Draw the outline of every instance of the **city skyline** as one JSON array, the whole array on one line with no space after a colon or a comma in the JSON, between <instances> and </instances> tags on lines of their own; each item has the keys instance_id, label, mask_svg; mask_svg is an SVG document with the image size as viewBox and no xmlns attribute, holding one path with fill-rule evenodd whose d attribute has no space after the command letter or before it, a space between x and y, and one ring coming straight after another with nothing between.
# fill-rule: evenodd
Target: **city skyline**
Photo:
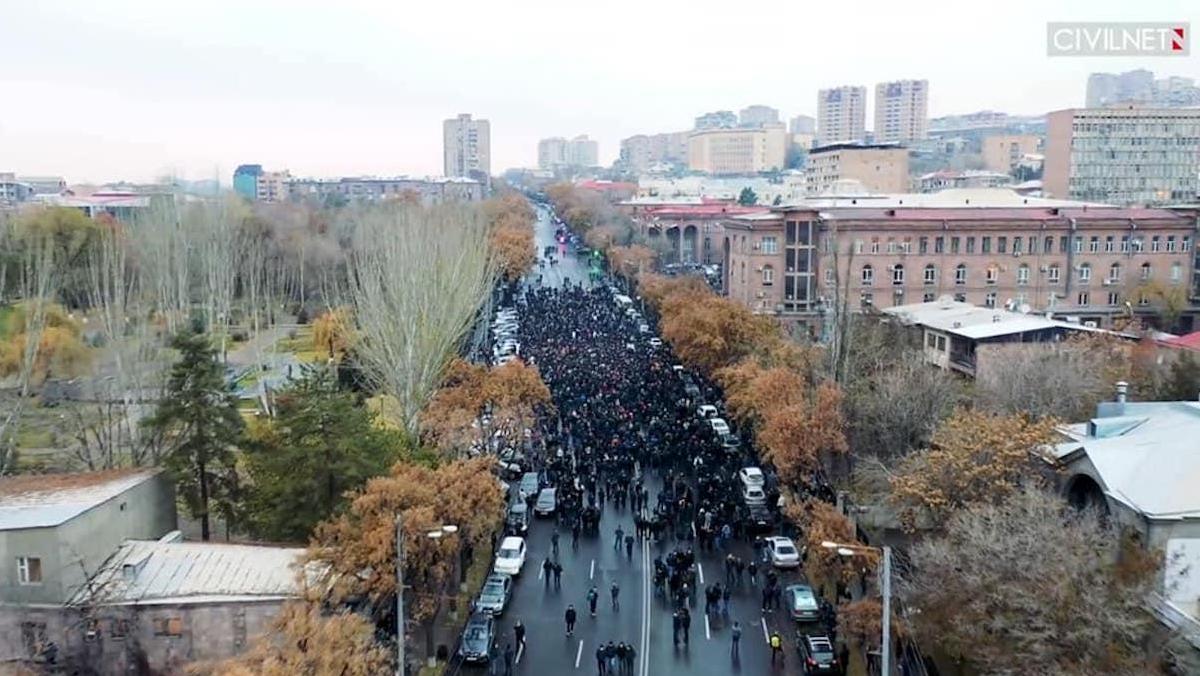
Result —
<instances>
[{"instance_id":1,"label":"city skyline","mask_svg":"<svg viewBox=\"0 0 1200 676\"><path fill-rule=\"evenodd\" d=\"M605 47L634 17L618 7L578 25L580 37L562 48L561 58L546 59L539 36L572 17L544 2L513 9L472 3L466 11L431 5L352 12L316 7L288 9L269 4L250 7L218 2L198 10L124 0L98 8L79 3L10 7L0 31L0 58L35 67L8 69L0 79L7 103L0 111L0 169L25 174L66 175L70 181L150 180L169 173L191 179L218 177L226 184L235 165L248 162L288 168L297 175L438 174L442 170L441 122L465 111L492 122L492 171L536 166L537 140L573 129L599 141L601 165L614 161L623 137L681 130L703 112L764 104L778 109L785 120L799 114L813 116L817 90L844 84L868 86L895 79L918 78L930 81L929 117L987 109L1034 115L1082 104L1089 73L1147 68L1160 77L1196 75L1200 58L1046 58L1044 22L1060 20L1187 20L1189 4L1171 0L1149 9L1112 2L1092 3L1084 17L1025 1L980 32L968 8L946 3L935 21L919 21L899 7L873 2L870 11L783 6L769 8L781 25L800 22L853 26L853 31L811 31L805 51L843 55L800 73L777 41L729 33L727 51L691 54L687 68L673 68L667 97L658 69L635 68L636 63L677 61L669 41L621 54ZM691 4L669 2L639 8L635 20L651 25L674 23L680 36L723 28L722 14ZM442 29L455 20L456 50L447 50ZM1036 70L1037 81L1019 74Z\"/></svg>"}]
</instances>

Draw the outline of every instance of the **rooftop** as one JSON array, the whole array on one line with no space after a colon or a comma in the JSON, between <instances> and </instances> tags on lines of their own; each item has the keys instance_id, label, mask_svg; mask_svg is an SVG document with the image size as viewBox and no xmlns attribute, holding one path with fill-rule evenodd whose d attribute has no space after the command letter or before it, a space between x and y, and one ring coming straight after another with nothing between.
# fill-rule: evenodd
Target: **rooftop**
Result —
<instances>
[{"instance_id":1,"label":"rooftop","mask_svg":"<svg viewBox=\"0 0 1200 676\"><path fill-rule=\"evenodd\" d=\"M1001 308L988 308L948 299L937 301L896 306L882 309L884 313L901 319L904 323L922 326L972 340L977 340L1049 329L1061 329L1079 331L1098 331L1078 324L1054 319L1045 316L1012 311Z\"/></svg>"},{"instance_id":2,"label":"rooftop","mask_svg":"<svg viewBox=\"0 0 1200 676\"><path fill-rule=\"evenodd\" d=\"M765 213L771 214L769 207L763 206L747 206L725 203L704 203L706 204L673 205L650 209L647 213L654 216L701 216L724 215L728 216Z\"/></svg>"},{"instance_id":3,"label":"rooftop","mask_svg":"<svg viewBox=\"0 0 1200 676\"><path fill-rule=\"evenodd\" d=\"M1180 348L1200 352L1200 331L1190 333L1180 336L1165 339L1159 342L1169 347Z\"/></svg>"},{"instance_id":4,"label":"rooftop","mask_svg":"<svg viewBox=\"0 0 1200 676\"><path fill-rule=\"evenodd\" d=\"M119 604L177 603L196 603L236 600L268 600L295 597L299 591L296 566L302 562L305 549L216 543L128 540L107 560L93 578L91 585L80 590L70 603L99 602ZM89 588L95 591L97 598L88 599Z\"/></svg>"},{"instance_id":5,"label":"rooftop","mask_svg":"<svg viewBox=\"0 0 1200 676\"><path fill-rule=\"evenodd\" d=\"M1074 218L1078 220L1138 219L1157 218L1190 222L1189 217L1167 209L1129 207L1027 196L1006 187L992 188L958 188L929 193L913 193L824 195L806 198L773 208L780 211L811 209L826 211L825 218L907 220L1041 220Z\"/></svg>"},{"instance_id":6,"label":"rooftop","mask_svg":"<svg viewBox=\"0 0 1200 676\"><path fill-rule=\"evenodd\" d=\"M877 144L855 143L838 143L812 148L809 153L810 155L814 154L844 150L904 150L903 146L897 144L883 143Z\"/></svg>"},{"instance_id":7,"label":"rooftop","mask_svg":"<svg viewBox=\"0 0 1200 676\"><path fill-rule=\"evenodd\" d=\"M58 526L152 478L161 470L111 470L77 474L21 475L0 479L0 530L10 530L52 527Z\"/></svg>"},{"instance_id":8,"label":"rooftop","mask_svg":"<svg viewBox=\"0 0 1200 676\"><path fill-rule=\"evenodd\" d=\"M1109 496L1152 518L1169 519L1200 518L1200 491L1195 490L1200 483L1200 447L1195 443L1200 434L1200 402L1142 402L1110 403L1101 405L1097 417L1085 424L1062 429L1074 441L1060 445L1057 454L1061 457L1080 450L1086 453L1099 475Z\"/></svg>"}]
</instances>

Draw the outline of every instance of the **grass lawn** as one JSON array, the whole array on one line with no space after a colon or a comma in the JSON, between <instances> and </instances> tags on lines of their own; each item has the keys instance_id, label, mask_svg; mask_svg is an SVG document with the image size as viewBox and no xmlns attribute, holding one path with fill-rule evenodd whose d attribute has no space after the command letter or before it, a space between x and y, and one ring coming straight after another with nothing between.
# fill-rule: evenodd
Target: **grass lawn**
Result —
<instances>
[{"instance_id":1,"label":"grass lawn","mask_svg":"<svg viewBox=\"0 0 1200 676\"><path fill-rule=\"evenodd\" d=\"M0 340L7 339L10 335L11 330L10 325L11 320L16 311L14 307L10 305L0 306Z\"/></svg>"}]
</instances>

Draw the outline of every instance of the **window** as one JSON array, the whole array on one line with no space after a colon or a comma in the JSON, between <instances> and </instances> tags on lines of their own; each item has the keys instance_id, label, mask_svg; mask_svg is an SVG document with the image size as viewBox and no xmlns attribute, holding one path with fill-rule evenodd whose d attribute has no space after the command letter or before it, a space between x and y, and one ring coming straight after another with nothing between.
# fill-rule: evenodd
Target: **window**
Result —
<instances>
[{"instance_id":1,"label":"window","mask_svg":"<svg viewBox=\"0 0 1200 676\"><path fill-rule=\"evenodd\" d=\"M880 250L880 243L877 237L872 239L870 253L873 254L878 254Z\"/></svg>"},{"instance_id":2,"label":"window","mask_svg":"<svg viewBox=\"0 0 1200 676\"><path fill-rule=\"evenodd\" d=\"M1014 254L1019 254L1023 253L1023 237L1014 237L1013 242L1013 246L1012 250ZM1034 246L1035 240L1031 237L1031 250Z\"/></svg>"},{"instance_id":3,"label":"window","mask_svg":"<svg viewBox=\"0 0 1200 676\"><path fill-rule=\"evenodd\" d=\"M965 285L967 280L967 267L963 264L956 265L955 274L955 285Z\"/></svg>"},{"instance_id":4,"label":"window","mask_svg":"<svg viewBox=\"0 0 1200 676\"><path fill-rule=\"evenodd\" d=\"M1144 242L1143 238L1139 236L1132 239L1132 248L1133 252L1138 253L1143 252L1144 248Z\"/></svg>"},{"instance_id":5,"label":"window","mask_svg":"<svg viewBox=\"0 0 1200 676\"><path fill-rule=\"evenodd\" d=\"M981 237L981 252L984 254L991 254L991 237Z\"/></svg>"},{"instance_id":6,"label":"window","mask_svg":"<svg viewBox=\"0 0 1200 676\"><path fill-rule=\"evenodd\" d=\"M774 274L773 267L768 265L763 267L762 272L762 286L769 286L773 285Z\"/></svg>"},{"instance_id":7,"label":"window","mask_svg":"<svg viewBox=\"0 0 1200 676\"><path fill-rule=\"evenodd\" d=\"M761 249L764 254L775 254L778 252L777 243L777 238L773 236L767 236L762 238Z\"/></svg>"},{"instance_id":8,"label":"window","mask_svg":"<svg viewBox=\"0 0 1200 676\"><path fill-rule=\"evenodd\" d=\"M1083 238L1080 236L1076 236L1074 239L1074 249L1075 253L1082 253L1083 249Z\"/></svg>"},{"instance_id":9,"label":"window","mask_svg":"<svg viewBox=\"0 0 1200 676\"><path fill-rule=\"evenodd\" d=\"M923 280L925 285L932 285L936 283L936 267L932 264L927 264L924 269L924 275Z\"/></svg>"},{"instance_id":10,"label":"window","mask_svg":"<svg viewBox=\"0 0 1200 676\"><path fill-rule=\"evenodd\" d=\"M110 634L112 638L117 639L125 638L128 634L129 626L129 621L126 619L119 618L111 620L110 625Z\"/></svg>"},{"instance_id":11,"label":"window","mask_svg":"<svg viewBox=\"0 0 1200 676\"><path fill-rule=\"evenodd\" d=\"M927 333L927 347L930 349L936 349L936 335L932 333Z\"/></svg>"},{"instance_id":12,"label":"window","mask_svg":"<svg viewBox=\"0 0 1200 676\"><path fill-rule=\"evenodd\" d=\"M1057 284L1060 280L1060 267L1056 263L1047 267L1047 279L1049 284Z\"/></svg>"},{"instance_id":13,"label":"window","mask_svg":"<svg viewBox=\"0 0 1200 676\"><path fill-rule=\"evenodd\" d=\"M1115 292L1109 292L1107 295L1107 305L1114 306L1119 304L1119 293Z\"/></svg>"},{"instance_id":14,"label":"window","mask_svg":"<svg viewBox=\"0 0 1200 676\"><path fill-rule=\"evenodd\" d=\"M1161 249L1161 244L1159 236L1153 236L1151 242L1151 253L1158 253Z\"/></svg>"},{"instance_id":15,"label":"window","mask_svg":"<svg viewBox=\"0 0 1200 676\"><path fill-rule=\"evenodd\" d=\"M986 294L985 299L985 307L990 308L996 308L997 293L995 291L991 291Z\"/></svg>"},{"instance_id":16,"label":"window","mask_svg":"<svg viewBox=\"0 0 1200 676\"><path fill-rule=\"evenodd\" d=\"M1191 245L1191 240L1189 236L1182 237L1180 250L1184 252L1190 251Z\"/></svg>"},{"instance_id":17,"label":"window","mask_svg":"<svg viewBox=\"0 0 1200 676\"><path fill-rule=\"evenodd\" d=\"M1098 253L1100 249L1100 243L1099 236L1091 236L1089 242L1089 251L1092 253Z\"/></svg>"},{"instance_id":18,"label":"window","mask_svg":"<svg viewBox=\"0 0 1200 676\"><path fill-rule=\"evenodd\" d=\"M27 653L31 656L38 656L47 648L46 624L42 622L33 622L27 621L21 623L21 628L22 642Z\"/></svg>"},{"instance_id":19,"label":"window","mask_svg":"<svg viewBox=\"0 0 1200 676\"><path fill-rule=\"evenodd\" d=\"M1121 240L1121 253L1128 253L1130 250L1130 236L1124 235Z\"/></svg>"},{"instance_id":20,"label":"window","mask_svg":"<svg viewBox=\"0 0 1200 676\"><path fill-rule=\"evenodd\" d=\"M951 253L956 254L960 253L960 237L951 237L950 241L951 247Z\"/></svg>"},{"instance_id":21,"label":"window","mask_svg":"<svg viewBox=\"0 0 1200 676\"><path fill-rule=\"evenodd\" d=\"M857 254L862 254L864 250L864 242L861 240L854 240L854 252Z\"/></svg>"},{"instance_id":22,"label":"window","mask_svg":"<svg viewBox=\"0 0 1200 676\"><path fill-rule=\"evenodd\" d=\"M1043 252L1048 254L1053 252L1053 248L1054 240L1053 236L1048 236L1044 238L1043 248ZM1065 244L1066 238L1063 238L1063 242L1064 244L1063 249L1065 253Z\"/></svg>"},{"instance_id":23,"label":"window","mask_svg":"<svg viewBox=\"0 0 1200 676\"><path fill-rule=\"evenodd\" d=\"M935 253L944 253L944 237L939 236L935 238Z\"/></svg>"},{"instance_id":24,"label":"window","mask_svg":"<svg viewBox=\"0 0 1200 676\"><path fill-rule=\"evenodd\" d=\"M897 264L892 267L892 281L893 285L904 285L904 268L902 264Z\"/></svg>"},{"instance_id":25,"label":"window","mask_svg":"<svg viewBox=\"0 0 1200 676\"><path fill-rule=\"evenodd\" d=\"M887 247L886 249L888 254L893 254L897 253L897 243L891 238L887 238Z\"/></svg>"},{"instance_id":26,"label":"window","mask_svg":"<svg viewBox=\"0 0 1200 676\"><path fill-rule=\"evenodd\" d=\"M826 268L824 271L824 275L825 285L829 286L833 286L835 282L835 277L833 268Z\"/></svg>"},{"instance_id":27,"label":"window","mask_svg":"<svg viewBox=\"0 0 1200 676\"><path fill-rule=\"evenodd\" d=\"M966 238L966 254L975 254L975 244L976 244L974 235Z\"/></svg>"},{"instance_id":28,"label":"window","mask_svg":"<svg viewBox=\"0 0 1200 676\"><path fill-rule=\"evenodd\" d=\"M997 238L997 252L1001 254L1007 253L1007 237L1001 236Z\"/></svg>"},{"instance_id":29,"label":"window","mask_svg":"<svg viewBox=\"0 0 1200 676\"><path fill-rule=\"evenodd\" d=\"M935 299L935 294L932 292L924 292L923 295L922 302L933 302Z\"/></svg>"},{"instance_id":30,"label":"window","mask_svg":"<svg viewBox=\"0 0 1200 676\"><path fill-rule=\"evenodd\" d=\"M1091 266L1087 263L1082 263L1078 269L1078 277L1080 283L1086 283L1090 282L1091 274Z\"/></svg>"},{"instance_id":31,"label":"window","mask_svg":"<svg viewBox=\"0 0 1200 676\"><path fill-rule=\"evenodd\" d=\"M1143 263L1140 268L1140 279L1143 281L1147 281L1151 279L1152 269L1150 263Z\"/></svg>"},{"instance_id":32,"label":"window","mask_svg":"<svg viewBox=\"0 0 1200 676\"><path fill-rule=\"evenodd\" d=\"M873 284L873 268L869 265L863 265L861 273L861 281L863 286L869 286Z\"/></svg>"},{"instance_id":33,"label":"window","mask_svg":"<svg viewBox=\"0 0 1200 676\"><path fill-rule=\"evenodd\" d=\"M911 238L906 237L901 244L901 253L906 254L911 253Z\"/></svg>"},{"instance_id":34,"label":"window","mask_svg":"<svg viewBox=\"0 0 1200 676\"><path fill-rule=\"evenodd\" d=\"M1081 306L1088 306L1090 299L1088 292L1079 292L1077 299L1077 304Z\"/></svg>"},{"instance_id":35,"label":"window","mask_svg":"<svg viewBox=\"0 0 1200 676\"><path fill-rule=\"evenodd\" d=\"M919 254L926 254L928 251L928 237L920 237L918 241L918 250Z\"/></svg>"},{"instance_id":36,"label":"window","mask_svg":"<svg viewBox=\"0 0 1200 676\"><path fill-rule=\"evenodd\" d=\"M997 266L993 265L986 268L986 283L990 285L994 285L997 283L999 270Z\"/></svg>"},{"instance_id":37,"label":"window","mask_svg":"<svg viewBox=\"0 0 1200 676\"><path fill-rule=\"evenodd\" d=\"M1182 268L1180 262L1175 262L1171 264L1170 275L1170 281L1174 283L1179 282L1182 276Z\"/></svg>"},{"instance_id":38,"label":"window","mask_svg":"<svg viewBox=\"0 0 1200 676\"><path fill-rule=\"evenodd\" d=\"M1105 238L1104 249L1105 252L1110 253L1114 251L1114 236L1110 235Z\"/></svg>"},{"instance_id":39,"label":"window","mask_svg":"<svg viewBox=\"0 0 1200 676\"><path fill-rule=\"evenodd\" d=\"M1121 277L1121 265L1118 263L1113 263L1110 267L1108 279L1110 283L1116 283L1120 281Z\"/></svg>"},{"instance_id":40,"label":"window","mask_svg":"<svg viewBox=\"0 0 1200 676\"><path fill-rule=\"evenodd\" d=\"M1029 281L1029 265L1021 264L1017 270L1017 285L1027 285Z\"/></svg>"},{"instance_id":41,"label":"window","mask_svg":"<svg viewBox=\"0 0 1200 676\"><path fill-rule=\"evenodd\" d=\"M1166 252L1172 252L1176 251L1176 237L1173 235L1167 237L1166 248Z\"/></svg>"},{"instance_id":42,"label":"window","mask_svg":"<svg viewBox=\"0 0 1200 676\"><path fill-rule=\"evenodd\" d=\"M17 557L18 581L20 585L38 585L42 583L42 570L40 558L36 557Z\"/></svg>"},{"instance_id":43,"label":"window","mask_svg":"<svg viewBox=\"0 0 1200 676\"><path fill-rule=\"evenodd\" d=\"M157 636L182 636L182 619L178 617L171 617L169 618L156 618L153 620L154 634Z\"/></svg>"},{"instance_id":44,"label":"window","mask_svg":"<svg viewBox=\"0 0 1200 676\"><path fill-rule=\"evenodd\" d=\"M862 292L860 295L860 307L869 307L873 305L873 293L869 292Z\"/></svg>"}]
</instances>

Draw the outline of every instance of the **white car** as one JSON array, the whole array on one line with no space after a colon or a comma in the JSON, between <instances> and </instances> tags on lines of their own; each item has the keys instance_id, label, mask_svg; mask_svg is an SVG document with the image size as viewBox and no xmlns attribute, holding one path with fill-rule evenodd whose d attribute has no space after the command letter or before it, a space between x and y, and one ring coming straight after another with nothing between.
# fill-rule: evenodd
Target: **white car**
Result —
<instances>
[{"instance_id":1,"label":"white car","mask_svg":"<svg viewBox=\"0 0 1200 676\"><path fill-rule=\"evenodd\" d=\"M498 551L494 565L494 572L515 576L520 574L522 568L526 558L526 546L524 538L511 536L504 538Z\"/></svg>"},{"instance_id":2,"label":"white car","mask_svg":"<svg viewBox=\"0 0 1200 676\"><path fill-rule=\"evenodd\" d=\"M731 433L731 430L728 424L724 419L718 417L708 418L708 421L714 431L720 436L726 435Z\"/></svg>"},{"instance_id":3,"label":"white car","mask_svg":"<svg viewBox=\"0 0 1200 676\"><path fill-rule=\"evenodd\" d=\"M756 486L762 487L765 482L765 478L760 468L752 466L740 469L737 476L745 487Z\"/></svg>"},{"instance_id":4,"label":"white car","mask_svg":"<svg viewBox=\"0 0 1200 676\"><path fill-rule=\"evenodd\" d=\"M800 566L801 560L800 553L790 538L779 536L765 538L768 554L772 565L778 568L796 568Z\"/></svg>"},{"instance_id":5,"label":"white car","mask_svg":"<svg viewBox=\"0 0 1200 676\"><path fill-rule=\"evenodd\" d=\"M517 359L515 355L510 354L506 354L499 357L495 360L496 366L502 366L507 364Z\"/></svg>"},{"instance_id":6,"label":"white car","mask_svg":"<svg viewBox=\"0 0 1200 676\"><path fill-rule=\"evenodd\" d=\"M719 412L715 405L705 405L698 406L697 413L697 417L704 419L718 419Z\"/></svg>"},{"instance_id":7,"label":"white car","mask_svg":"<svg viewBox=\"0 0 1200 676\"><path fill-rule=\"evenodd\" d=\"M743 501L748 505L765 505L767 500L765 492L761 485L743 485L742 492Z\"/></svg>"},{"instance_id":8,"label":"white car","mask_svg":"<svg viewBox=\"0 0 1200 676\"><path fill-rule=\"evenodd\" d=\"M650 329L649 325L645 323L638 324L638 331L641 333L649 333Z\"/></svg>"},{"instance_id":9,"label":"white car","mask_svg":"<svg viewBox=\"0 0 1200 676\"><path fill-rule=\"evenodd\" d=\"M654 337L649 339L649 345L654 348L659 348L663 346L663 342L660 338Z\"/></svg>"}]
</instances>

